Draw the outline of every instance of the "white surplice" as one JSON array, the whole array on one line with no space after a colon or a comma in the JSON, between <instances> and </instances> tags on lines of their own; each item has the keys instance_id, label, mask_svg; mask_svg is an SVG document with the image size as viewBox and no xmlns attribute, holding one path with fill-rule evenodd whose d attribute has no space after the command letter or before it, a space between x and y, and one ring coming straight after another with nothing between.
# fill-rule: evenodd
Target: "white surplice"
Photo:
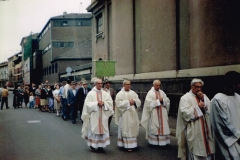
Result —
<instances>
[{"instance_id":1,"label":"white surplice","mask_svg":"<svg viewBox=\"0 0 240 160\"><path fill-rule=\"evenodd\" d=\"M236 93L232 96L228 96L224 94L220 93L217 93L212 100L211 109L212 109L211 114L211 121L215 136L216 141L221 153L224 157L224 159L229 160L239 160L240 158L240 146L237 141L239 140L240 136L240 96Z\"/></svg>"},{"instance_id":2,"label":"white surplice","mask_svg":"<svg viewBox=\"0 0 240 160\"><path fill-rule=\"evenodd\" d=\"M170 101L169 99L163 91L159 89L160 90L156 91L153 86L150 91L147 94L144 104L141 122L141 124L146 130L146 138L150 144L154 145L158 145L162 146L170 143L170 131L168 121L168 113L170 106ZM159 100L160 96L163 98L163 104L160 104Z\"/></svg>"},{"instance_id":3,"label":"white surplice","mask_svg":"<svg viewBox=\"0 0 240 160\"><path fill-rule=\"evenodd\" d=\"M113 102L111 97L108 93L101 89L102 90L97 90L95 86L87 95L84 105L81 119L83 120L82 134L82 138L86 139L88 146L92 146L93 148L104 147L105 147L110 144L109 132L108 123L108 118L114 113L113 110ZM104 102L104 106L99 108L98 103L99 100L101 100Z\"/></svg>"},{"instance_id":4,"label":"white surplice","mask_svg":"<svg viewBox=\"0 0 240 160\"><path fill-rule=\"evenodd\" d=\"M136 108L140 107L141 103L140 99L139 99L137 94L133 91L132 90L126 91L125 92L124 88L116 95L116 99L115 101L116 105L115 114L115 122L118 126L118 143L117 143L119 147L130 148L136 148L137 146L137 137L139 133L139 120ZM134 105L130 105L129 100L132 99L136 102L135 103Z\"/></svg>"},{"instance_id":5,"label":"white surplice","mask_svg":"<svg viewBox=\"0 0 240 160\"><path fill-rule=\"evenodd\" d=\"M185 159L198 160L202 159L206 160L211 159L212 155L215 151L212 130L210 122L210 114L209 116L210 108L210 101L206 95L204 95L204 102L205 104L203 113L198 106L199 101L196 96L190 91L181 97L179 105L177 120L176 133L176 137L178 140L178 157L184 160Z\"/></svg>"}]
</instances>

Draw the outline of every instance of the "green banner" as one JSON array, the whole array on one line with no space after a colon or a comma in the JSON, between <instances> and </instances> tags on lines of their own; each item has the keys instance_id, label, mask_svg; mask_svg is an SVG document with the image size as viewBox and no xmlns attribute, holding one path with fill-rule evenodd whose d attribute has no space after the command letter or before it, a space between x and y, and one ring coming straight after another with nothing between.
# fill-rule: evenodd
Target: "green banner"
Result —
<instances>
[{"instance_id":1,"label":"green banner","mask_svg":"<svg viewBox=\"0 0 240 160\"><path fill-rule=\"evenodd\" d=\"M96 76L98 77L111 76L115 76L115 61L96 61Z\"/></svg>"}]
</instances>

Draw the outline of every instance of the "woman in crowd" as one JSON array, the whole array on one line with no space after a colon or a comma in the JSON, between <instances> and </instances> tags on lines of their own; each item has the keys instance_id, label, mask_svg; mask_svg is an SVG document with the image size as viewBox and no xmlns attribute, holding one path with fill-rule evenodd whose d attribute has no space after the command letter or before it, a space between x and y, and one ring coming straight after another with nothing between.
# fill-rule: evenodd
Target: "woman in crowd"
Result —
<instances>
[{"instance_id":1,"label":"woman in crowd","mask_svg":"<svg viewBox=\"0 0 240 160\"><path fill-rule=\"evenodd\" d=\"M22 107L23 100L24 94L24 86L22 85L18 87L18 99L20 106L21 109Z\"/></svg>"},{"instance_id":2,"label":"woman in crowd","mask_svg":"<svg viewBox=\"0 0 240 160\"><path fill-rule=\"evenodd\" d=\"M41 111L40 100L41 92L42 86L40 85L39 84L38 89L37 88L35 92L36 98L35 105L38 106L39 110L40 111Z\"/></svg>"},{"instance_id":3,"label":"woman in crowd","mask_svg":"<svg viewBox=\"0 0 240 160\"><path fill-rule=\"evenodd\" d=\"M54 114L54 108L53 95L53 91L50 85L48 85L47 90L48 92L47 97L48 101L48 105L49 109L48 107L49 114L51 111L52 110Z\"/></svg>"},{"instance_id":4,"label":"woman in crowd","mask_svg":"<svg viewBox=\"0 0 240 160\"><path fill-rule=\"evenodd\" d=\"M25 86L24 95L23 95L25 106L26 109L27 107L28 102L29 104L29 90L28 86Z\"/></svg>"},{"instance_id":5,"label":"woman in crowd","mask_svg":"<svg viewBox=\"0 0 240 160\"><path fill-rule=\"evenodd\" d=\"M55 90L53 91L54 103L54 108L57 112L57 116L59 116L60 108L60 103L61 105L60 101L60 97L59 93L60 93L59 85L57 84L55 84Z\"/></svg>"},{"instance_id":6,"label":"woman in crowd","mask_svg":"<svg viewBox=\"0 0 240 160\"><path fill-rule=\"evenodd\" d=\"M47 98L48 94L47 85L44 85L44 86L41 91L40 101L41 109L42 112L49 111L48 105L48 101Z\"/></svg>"}]
</instances>

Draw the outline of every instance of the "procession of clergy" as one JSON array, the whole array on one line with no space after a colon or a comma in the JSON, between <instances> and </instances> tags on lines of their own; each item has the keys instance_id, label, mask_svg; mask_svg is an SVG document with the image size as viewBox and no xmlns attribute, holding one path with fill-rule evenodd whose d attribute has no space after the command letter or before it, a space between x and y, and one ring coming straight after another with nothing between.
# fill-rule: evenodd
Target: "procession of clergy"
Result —
<instances>
[{"instance_id":1,"label":"procession of clergy","mask_svg":"<svg viewBox=\"0 0 240 160\"><path fill-rule=\"evenodd\" d=\"M204 83L201 79L194 78L191 82L190 86L191 90L181 97L179 105L177 121L176 136L178 140L178 158L194 160L211 159L215 159L215 153L217 153L221 159L240 159L240 110L240 95L238 94L240 89L240 77L238 72L230 71L224 77L223 88L221 93L216 94L211 102L208 98L202 91ZM143 126L146 130L146 138L150 145L155 145L162 146L170 144L170 131L168 123L168 113L170 105L170 101L166 94L160 89L161 85L160 80L153 80L153 86L148 92L144 103L141 122L139 120L137 112L137 108L141 106L141 102L136 93L131 88L131 83L128 79L123 81L123 86L115 97L113 88L103 89L102 87L103 83L101 79L94 80L94 87L87 95L85 100L81 118L83 120L82 137L87 141L87 145L94 151L101 151L105 147L110 144L109 129L110 131L110 121L114 113L115 115L115 122L118 126L118 140L117 145L124 148L130 152L137 147L137 138L139 131L139 125Z\"/></svg>"}]
</instances>

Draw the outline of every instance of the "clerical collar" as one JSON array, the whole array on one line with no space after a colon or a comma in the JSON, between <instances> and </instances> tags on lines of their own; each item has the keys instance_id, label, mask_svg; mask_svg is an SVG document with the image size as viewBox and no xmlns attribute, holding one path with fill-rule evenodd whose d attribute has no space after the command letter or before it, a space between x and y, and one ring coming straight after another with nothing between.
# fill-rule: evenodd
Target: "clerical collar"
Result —
<instances>
[{"instance_id":1,"label":"clerical collar","mask_svg":"<svg viewBox=\"0 0 240 160\"><path fill-rule=\"evenodd\" d=\"M192 91L191 89L190 91L188 92L194 96L196 96Z\"/></svg>"}]
</instances>

